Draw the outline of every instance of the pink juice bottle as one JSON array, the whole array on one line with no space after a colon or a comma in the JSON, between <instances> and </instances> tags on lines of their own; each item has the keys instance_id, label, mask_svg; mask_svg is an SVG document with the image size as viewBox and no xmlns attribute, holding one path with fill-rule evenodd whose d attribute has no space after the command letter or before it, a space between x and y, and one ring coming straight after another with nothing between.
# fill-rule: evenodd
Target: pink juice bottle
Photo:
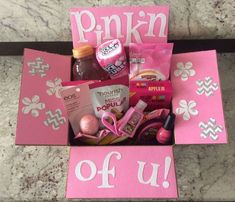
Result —
<instances>
[{"instance_id":1,"label":"pink juice bottle","mask_svg":"<svg viewBox=\"0 0 235 202\"><path fill-rule=\"evenodd\" d=\"M144 115L143 112L147 106L147 104L141 100L139 100L135 107L131 107L126 113L123 118L119 121L119 130L121 134L127 136L132 137L135 135L136 131L140 124L143 119Z\"/></svg>"},{"instance_id":2,"label":"pink juice bottle","mask_svg":"<svg viewBox=\"0 0 235 202\"><path fill-rule=\"evenodd\" d=\"M101 67L108 73L112 80L113 79L127 75L128 75L129 72L128 65L126 58L125 50L121 43L118 39L114 39L116 40L111 40L104 43L97 47L96 53L96 57Z\"/></svg>"},{"instance_id":3,"label":"pink juice bottle","mask_svg":"<svg viewBox=\"0 0 235 202\"><path fill-rule=\"evenodd\" d=\"M108 73L103 70L98 63L95 56L93 48L91 45L84 45L80 47L73 49L73 57L76 59L73 65L72 70L72 79L73 81L80 80L107 80L110 78L109 77Z\"/></svg>"}]
</instances>

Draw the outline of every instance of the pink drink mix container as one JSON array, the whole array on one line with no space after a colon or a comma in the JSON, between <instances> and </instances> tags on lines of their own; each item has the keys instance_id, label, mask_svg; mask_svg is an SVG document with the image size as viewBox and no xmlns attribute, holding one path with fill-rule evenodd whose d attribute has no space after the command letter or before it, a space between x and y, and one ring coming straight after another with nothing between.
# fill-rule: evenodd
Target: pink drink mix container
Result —
<instances>
[{"instance_id":1,"label":"pink drink mix container","mask_svg":"<svg viewBox=\"0 0 235 202\"><path fill-rule=\"evenodd\" d=\"M107 41L96 48L96 56L97 60L102 68L110 75L111 79L113 79L127 75L128 75L129 71L128 68L128 64L126 58L125 50L123 46L119 40L118 39L114 39L114 40Z\"/></svg>"}]
</instances>

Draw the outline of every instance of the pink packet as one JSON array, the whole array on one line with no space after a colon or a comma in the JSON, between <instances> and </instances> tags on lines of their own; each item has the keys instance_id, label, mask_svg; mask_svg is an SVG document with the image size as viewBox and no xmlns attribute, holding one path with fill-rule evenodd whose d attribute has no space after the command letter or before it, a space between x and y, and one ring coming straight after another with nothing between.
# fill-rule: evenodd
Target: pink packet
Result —
<instances>
[{"instance_id":1,"label":"pink packet","mask_svg":"<svg viewBox=\"0 0 235 202\"><path fill-rule=\"evenodd\" d=\"M80 131L80 121L83 116L89 114L94 114L93 108L92 107L91 98L89 92L89 84L96 82L94 81L85 81L87 82L81 81L75 82L63 83L64 86L61 91L61 94L64 106L68 115L68 118L71 124L71 126L75 135L77 135ZM69 83L72 86L68 86Z\"/></svg>"},{"instance_id":2,"label":"pink packet","mask_svg":"<svg viewBox=\"0 0 235 202\"><path fill-rule=\"evenodd\" d=\"M101 67L110 75L111 79L113 79L118 78L123 76L128 75L129 72L128 65L126 57L125 49L124 48L120 41L118 39L114 39L114 40L107 41L96 48L96 57Z\"/></svg>"},{"instance_id":3,"label":"pink packet","mask_svg":"<svg viewBox=\"0 0 235 202\"><path fill-rule=\"evenodd\" d=\"M143 81L139 80L141 81L130 81L130 106L135 106L140 99L147 103L147 106L146 110L149 111L162 108L170 108L171 101L172 97L172 86L170 80L164 81Z\"/></svg>"},{"instance_id":4,"label":"pink packet","mask_svg":"<svg viewBox=\"0 0 235 202\"><path fill-rule=\"evenodd\" d=\"M130 80L168 80L169 78L170 68L171 56L172 58L173 43L152 43L144 44L130 43L129 47L130 67Z\"/></svg>"},{"instance_id":5,"label":"pink packet","mask_svg":"<svg viewBox=\"0 0 235 202\"><path fill-rule=\"evenodd\" d=\"M92 103L95 114L98 118L101 118L103 113L105 112L109 112L114 108L121 112L126 112L129 106L129 81L128 76L124 76L116 79L98 82L99 83L94 83L89 85L91 98Z\"/></svg>"}]
</instances>

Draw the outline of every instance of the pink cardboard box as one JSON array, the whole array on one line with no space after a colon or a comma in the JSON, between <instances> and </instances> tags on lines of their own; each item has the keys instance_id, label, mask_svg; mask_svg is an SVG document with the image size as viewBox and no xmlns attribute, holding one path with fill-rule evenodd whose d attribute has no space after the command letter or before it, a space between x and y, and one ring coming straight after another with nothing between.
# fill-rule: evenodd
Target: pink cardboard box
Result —
<instances>
[{"instance_id":1,"label":"pink cardboard box","mask_svg":"<svg viewBox=\"0 0 235 202\"><path fill-rule=\"evenodd\" d=\"M173 152L173 145L167 146L159 146L154 146L71 146L68 174L66 196L68 198L178 198ZM173 94L172 107L176 117L174 136L176 144L210 144L227 143L227 137L222 104L220 84L216 56L216 52L214 50L198 52L177 54L173 56L171 67L171 80L173 87ZM66 81L70 80L71 57L63 56L29 49L25 49L18 117L16 137L16 144L51 145L72 145L68 141L68 121L59 94L61 81ZM167 42L168 7L151 6L153 7L131 7L73 8L70 12L74 47L81 43L90 43L95 46L106 40L113 38L118 38L127 45L131 42Z\"/></svg>"}]
</instances>

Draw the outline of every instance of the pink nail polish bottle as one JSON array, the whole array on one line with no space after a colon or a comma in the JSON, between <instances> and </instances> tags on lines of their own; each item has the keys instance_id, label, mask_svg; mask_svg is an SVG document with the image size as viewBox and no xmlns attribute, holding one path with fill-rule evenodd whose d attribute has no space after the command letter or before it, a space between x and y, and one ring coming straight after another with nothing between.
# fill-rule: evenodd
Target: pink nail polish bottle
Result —
<instances>
[{"instance_id":1,"label":"pink nail polish bottle","mask_svg":"<svg viewBox=\"0 0 235 202\"><path fill-rule=\"evenodd\" d=\"M171 138L173 126L174 126L175 116L176 115L172 113L168 115L164 124L163 127L160 128L157 133L156 137L157 141L161 144L165 144L169 143Z\"/></svg>"},{"instance_id":2,"label":"pink nail polish bottle","mask_svg":"<svg viewBox=\"0 0 235 202\"><path fill-rule=\"evenodd\" d=\"M147 106L147 105L148 104L141 100L139 100L135 107L131 107L126 113L122 119L118 122L120 123L119 130L122 135L125 135L129 137L133 137L134 136L136 131L140 124L144 116L143 112Z\"/></svg>"}]
</instances>

